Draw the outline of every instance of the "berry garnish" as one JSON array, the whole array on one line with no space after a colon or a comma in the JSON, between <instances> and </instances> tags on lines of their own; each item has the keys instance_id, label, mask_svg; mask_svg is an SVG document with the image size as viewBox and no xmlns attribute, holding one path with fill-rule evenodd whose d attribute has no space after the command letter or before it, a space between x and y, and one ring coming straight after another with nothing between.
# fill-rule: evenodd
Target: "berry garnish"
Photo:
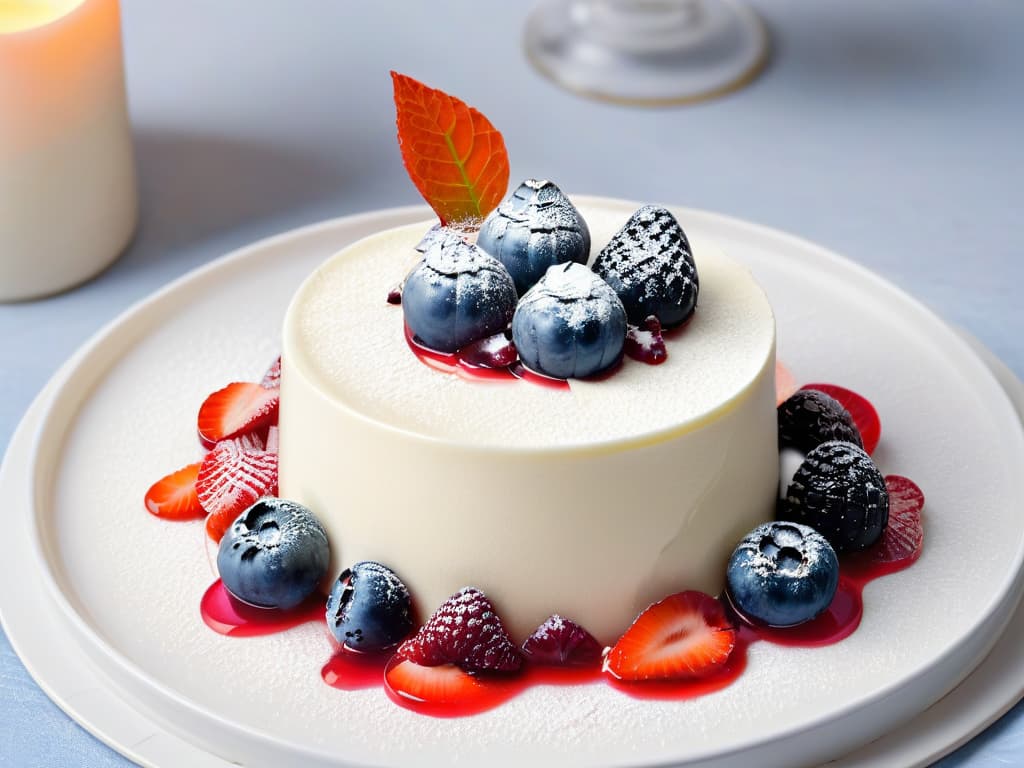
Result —
<instances>
[{"instance_id":1,"label":"berry garnish","mask_svg":"<svg viewBox=\"0 0 1024 768\"><path fill-rule=\"evenodd\" d=\"M798 388L795 378L789 369L781 362L777 360L775 368L776 404L780 405L794 393Z\"/></svg>"},{"instance_id":2,"label":"berry garnish","mask_svg":"<svg viewBox=\"0 0 1024 768\"><path fill-rule=\"evenodd\" d=\"M656 317L650 316L645 321L643 325L639 326L631 324L627 325L627 331L624 349L626 355L638 361L654 365L664 362L667 358L667 351L660 323Z\"/></svg>"},{"instance_id":3,"label":"berry garnish","mask_svg":"<svg viewBox=\"0 0 1024 768\"><path fill-rule=\"evenodd\" d=\"M736 641L736 631L727 618L722 604L714 598L701 592L686 591L669 596L644 610L607 654L602 669L619 680L634 681L661 679L679 679L703 677L716 671L727 661Z\"/></svg>"},{"instance_id":4,"label":"berry garnish","mask_svg":"<svg viewBox=\"0 0 1024 768\"><path fill-rule=\"evenodd\" d=\"M522 656L510 639L490 600L476 588L466 587L448 599L416 634L401 645L397 652L399 656L420 665L427 666L454 664L469 672L485 671L516 672L522 664Z\"/></svg>"},{"instance_id":5,"label":"berry garnish","mask_svg":"<svg viewBox=\"0 0 1024 768\"><path fill-rule=\"evenodd\" d=\"M217 559L218 571L225 588L237 599L260 608L290 609L300 604L314 591L326 572L329 558L329 546L325 530L312 512L301 504L272 497L262 497L234 521L221 539Z\"/></svg>"},{"instance_id":6,"label":"berry garnish","mask_svg":"<svg viewBox=\"0 0 1024 768\"><path fill-rule=\"evenodd\" d=\"M200 503L208 515L206 525L208 536L219 543L224 533L235 519L262 496L277 495L278 459L276 451L265 447L262 440L257 435L244 435L238 438L220 441L206 456L201 464L196 483L196 490Z\"/></svg>"},{"instance_id":7,"label":"berry garnish","mask_svg":"<svg viewBox=\"0 0 1024 768\"><path fill-rule=\"evenodd\" d=\"M444 224L479 224L499 203L507 190L509 175L509 161L502 136L483 114L458 99L392 70L397 120L398 140L404 164L413 183Z\"/></svg>"},{"instance_id":8,"label":"berry garnish","mask_svg":"<svg viewBox=\"0 0 1024 768\"><path fill-rule=\"evenodd\" d=\"M849 389L836 385L824 383L805 384L802 388L808 390L812 389L826 394L838 401L849 413L861 436L864 449L869 455L873 453L878 444L881 434L881 426L878 414L871 402L861 395Z\"/></svg>"},{"instance_id":9,"label":"berry garnish","mask_svg":"<svg viewBox=\"0 0 1024 768\"><path fill-rule=\"evenodd\" d=\"M924 535L921 515L925 502L924 494L914 482L904 476L886 475L885 482L889 500L889 517L885 532L876 545L851 557L848 561L850 565L866 566L877 565L895 566L895 569L906 567L914 563L922 552Z\"/></svg>"},{"instance_id":10,"label":"berry garnish","mask_svg":"<svg viewBox=\"0 0 1024 768\"><path fill-rule=\"evenodd\" d=\"M201 518L206 514L199 502L195 486L201 463L196 463L187 466L160 479L149 488L144 497L145 505L148 511L158 517L173 520L184 520Z\"/></svg>"},{"instance_id":11,"label":"berry garnish","mask_svg":"<svg viewBox=\"0 0 1024 768\"><path fill-rule=\"evenodd\" d=\"M556 185L549 181L527 179L489 215L481 227L477 237L477 246L503 263L513 278L518 294L522 295L540 279L550 266L567 262L586 263L590 252L590 234L586 222L575 207Z\"/></svg>"},{"instance_id":12,"label":"berry garnish","mask_svg":"<svg viewBox=\"0 0 1024 768\"><path fill-rule=\"evenodd\" d=\"M808 525L824 535L838 553L862 550L874 544L881 536L888 520L889 501L883 476L866 452L852 443L834 441L821 444L809 452L795 474L780 507L778 518Z\"/></svg>"},{"instance_id":13,"label":"berry garnish","mask_svg":"<svg viewBox=\"0 0 1024 768\"><path fill-rule=\"evenodd\" d=\"M277 389L280 387L281 369L281 358L279 355L266 372L261 380L260 385L268 389Z\"/></svg>"},{"instance_id":14,"label":"berry garnish","mask_svg":"<svg viewBox=\"0 0 1024 768\"><path fill-rule=\"evenodd\" d=\"M279 390L267 388L259 384L246 382L235 382L208 396L201 406L198 415L198 433L203 444L210 447L222 440L229 439L258 430L276 422L279 402Z\"/></svg>"},{"instance_id":15,"label":"berry garnish","mask_svg":"<svg viewBox=\"0 0 1024 768\"><path fill-rule=\"evenodd\" d=\"M394 572L377 562L362 561L343 571L334 585L326 604L326 618L328 627L339 643L350 649L365 652L377 652L393 646L408 636L414 627L410 592Z\"/></svg>"},{"instance_id":16,"label":"berry garnish","mask_svg":"<svg viewBox=\"0 0 1024 768\"><path fill-rule=\"evenodd\" d=\"M837 400L822 392L810 389L800 389L777 408L778 432L778 444L780 449L790 447L806 453L822 443L837 440L853 443L859 447L863 447L861 436L850 414Z\"/></svg>"},{"instance_id":17,"label":"berry garnish","mask_svg":"<svg viewBox=\"0 0 1024 768\"><path fill-rule=\"evenodd\" d=\"M443 352L453 352L470 343L504 331L512 319L517 299L514 283L507 271L497 260L452 233L432 241L422 259L406 278L402 294L402 306L406 323L418 341L428 348Z\"/></svg>"},{"instance_id":18,"label":"berry garnish","mask_svg":"<svg viewBox=\"0 0 1024 768\"><path fill-rule=\"evenodd\" d=\"M469 673L452 664L445 664L434 666L423 666L397 656L389 662L385 672L385 684L387 693L401 704L422 704L443 707L457 705L459 709L473 711L494 696L489 689L497 682L492 679L484 679ZM435 715L440 712L430 710Z\"/></svg>"},{"instance_id":19,"label":"berry garnish","mask_svg":"<svg viewBox=\"0 0 1024 768\"><path fill-rule=\"evenodd\" d=\"M516 309L512 324L512 335L522 363L532 371L554 378L580 378L596 374L616 364L621 358L626 332L626 315L621 303L612 289L586 266L572 262L550 267L542 279L522 297Z\"/></svg>"},{"instance_id":20,"label":"berry garnish","mask_svg":"<svg viewBox=\"0 0 1024 768\"><path fill-rule=\"evenodd\" d=\"M576 623L557 614L553 614L533 632L523 645L522 650L528 660L538 664L560 666L590 666L600 664L603 648L589 632Z\"/></svg>"},{"instance_id":21,"label":"berry garnish","mask_svg":"<svg viewBox=\"0 0 1024 768\"><path fill-rule=\"evenodd\" d=\"M699 286L696 267L687 238L674 216L666 209L654 206L644 206L635 212L597 257L593 269L615 290L625 307L630 323L640 326L653 314L666 330L680 325L691 315L696 306Z\"/></svg>"},{"instance_id":22,"label":"berry garnish","mask_svg":"<svg viewBox=\"0 0 1024 768\"><path fill-rule=\"evenodd\" d=\"M762 524L745 536L732 554L727 567L727 596L739 615L752 624L776 627L789 627L807 622L828 608L835 594L839 580L839 564L836 554L826 539L812 528L796 523L775 521Z\"/></svg>"}]
</instances>

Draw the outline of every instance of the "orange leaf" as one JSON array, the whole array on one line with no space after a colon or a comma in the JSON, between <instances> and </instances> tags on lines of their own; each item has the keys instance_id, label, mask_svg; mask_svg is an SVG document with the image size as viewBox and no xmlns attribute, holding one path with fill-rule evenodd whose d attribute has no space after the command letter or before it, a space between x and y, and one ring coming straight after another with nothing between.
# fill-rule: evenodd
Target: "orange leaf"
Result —
<instances>
[{"instance_id":1,"label":"orange leaf","mask_svg":"<svg viewBox=\"0 0 1024 768\"><path fill-rule=\"evenodd\" d=\"M439 217L443 225L479 223L496 207L506 193L509 177L509 161L502 136L483 114L458 99L392 70L397 118L398 140L406 170L414 184Z\"/></svg>"}]
</instances>

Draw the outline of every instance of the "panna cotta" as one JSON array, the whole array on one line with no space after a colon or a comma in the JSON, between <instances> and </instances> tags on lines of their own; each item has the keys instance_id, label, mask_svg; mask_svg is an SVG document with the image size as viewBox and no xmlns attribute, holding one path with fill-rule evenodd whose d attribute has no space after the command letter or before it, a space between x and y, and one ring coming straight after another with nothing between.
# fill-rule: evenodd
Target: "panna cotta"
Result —
<instances>
[{"instance_id":1,"label":"panna cotta","mask_svg":"<svg viewBox=\"0 0 1024 768\"><path fill-rule=\"evenodd\" d=\"M744 534L773 516L778 486L774 318L767 298L747 269L727 257L713 242L690 238L700 278L699 304L690 321L667 337L668 357L658 366L630 360L599 380L569 380L568 388L542 387L530 381L479 381L436 370L410 351L401 308L386 302L387 293L420 257L415 248L431 225L427 221L374 234L329 258L298 290L286 315L283 332L278 485L281 496L308 506L322 522L331 544L331 578L358 560L376 560L395 570L411 591L424 617L463 586L472 585L490 596L514 640L521 642L553 612L571 618L609 646L647 605L679 590L722 591L728 557ZM611 201L577 203L592 237L591 261L637 207Z\"/></svg>"}]
</instances>

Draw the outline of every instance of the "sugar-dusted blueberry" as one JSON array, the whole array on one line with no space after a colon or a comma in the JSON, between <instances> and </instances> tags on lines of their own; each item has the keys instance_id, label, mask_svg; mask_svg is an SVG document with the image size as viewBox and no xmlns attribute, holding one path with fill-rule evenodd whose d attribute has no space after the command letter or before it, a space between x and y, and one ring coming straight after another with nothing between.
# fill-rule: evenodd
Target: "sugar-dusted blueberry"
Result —
<instances>
[{"instance_id":1,"label":"sugar-dusted blueberry","mask_svg":"<svg viewBox=\"0 0 1024 768\"><path fill-rule=\"evenodd\" d=\"M501 332L507 328L515 310L517 295L513 279L502 264L452 231L432 234L424 243L425 250L423 258L406 278L402 292L402 305L406 324L421 343L430 348L444 352L453 352L473 341Z\"/></svg>"},{"instance_id":2,"label":"sugar-dusted blueberry","mask_svg":"<svg viewBox=\"0 0 1024 768\"><path fill-rule=\"evenodd\" d=\"M591 240L588 226L582 216L564 193L552 181L529 179L520 184L485 220L478 234L477 245L503 263L512 276L518 293L522 295L540 279L551 265L569 262L585 264L589 257Z\"/></svg>"},{"instance_id":3,"label":"sugar-dusted blueberry","mask_svg":"<svg viewBox=\"0 0 1024 768\"><path fill-rule=\"evenodd\" d=\"M654 316L666 330L679 325L690 317L696 307L699 287L697 271L688 239L674 216L664 208L648 205L637 210L597 257L593 267L595 272L608 282L622 301L631 324L642 326L648 317Z\"/></svg>"},{"instance_id":4,"label":"sugar-dusted blueberry","mask_svg":"<svg viewBox=\"0 0 1024 768\"><path fill-rule=\"evenodd\" d=\"M532 371L554 378L581 378L601 372L618 362L622 354L626 332L626 316L624 308L612 289L586 266L572 262L550 267L541 280L522 297L516 310L512 325L513 341L523 364Z\"/></svg>"},{"instance_id":5,"label":"sugar-dusted blueberry","mask_svg":"<svg viewBox=\"0 0 1024 768\"><path fill-rule=\"evenodd\" d=\"M884 478L870 457L859 447L849 442L829 441L811 450L795 473L779 509L778 517L809 525L826 537L837 552L862 550L872 545L882 536L888 520L889 500Z\"/></svg>"},{"instance_id":6,"label":"sugar-dusted blueberry","mask_svg":"<svg viewBox=\"0 0 1024 768\"><path fill-rule=\"evenodd\" d=\"M823 443L834 440L846 441L863 448L861 435L850 414L837 400L825 393L811 389L800 389L779 405L777 410L778 428L778 440L780 449L790 447L806 452Z\"/></svg>"},{"instance_id":7,"label":"sugar-dusted blueberry","mask_svg":"<svg viewBox=\"0 0 1024 768\"><path fill-rule=\"evenodd\" d=\"M785 521L774 521L760 525L744 537L731 556L727 568L727 597L741 617L754 624L781 627L795 626L813 619L829 606L837 590L839 578L839 563L834 549L822 535L809 526Z\"/></svg>"},{"instance_id":8,"label":"sugar-dusted blueberry","mask_svg":"<svg viewBox=\"0 0 1024 768\"><path fill-rule=\"evenodd\" d=\"M339 643L352 650L370 652L383 650L400 642L412 631L414 624L410 593L406 586L394 572L382 564L372 561L362 561L343 571L333 586L326 607L326 619L329 628Z\"/></svg>"},{"instance_id":9,"label":"sugar-dusted blueberry","mask_svg":"<svg viewBox=\"0 0 1024 768\"><path fill-rule=\"evenodd\" d=\"M301 504L273 497L262 497L237 518L221 539L217 559L217 567L224 586L237 599L258 607L285 609L295 607L313 593L326 572L329 558L329 548L325 530L312 512Z\"/></svg>"}]
</instances>

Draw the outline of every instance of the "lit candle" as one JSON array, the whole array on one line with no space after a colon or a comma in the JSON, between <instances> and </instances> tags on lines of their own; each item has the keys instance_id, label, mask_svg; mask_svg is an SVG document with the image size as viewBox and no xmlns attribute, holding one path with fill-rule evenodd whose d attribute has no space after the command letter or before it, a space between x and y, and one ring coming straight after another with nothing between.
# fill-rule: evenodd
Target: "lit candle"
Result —
<instances>
[{"instance_id":1,"label":"lit candle","mask_svg":"<svg viewBox=\"0 0 1024 768\"><path fill-rule=\"evenodd\" d=\"M111 263L130 240L138 213L130 128L126 107L118 0L0 0L0 301L21 300L58 292L89 279Z\"/></svg>"}]
</instances>

